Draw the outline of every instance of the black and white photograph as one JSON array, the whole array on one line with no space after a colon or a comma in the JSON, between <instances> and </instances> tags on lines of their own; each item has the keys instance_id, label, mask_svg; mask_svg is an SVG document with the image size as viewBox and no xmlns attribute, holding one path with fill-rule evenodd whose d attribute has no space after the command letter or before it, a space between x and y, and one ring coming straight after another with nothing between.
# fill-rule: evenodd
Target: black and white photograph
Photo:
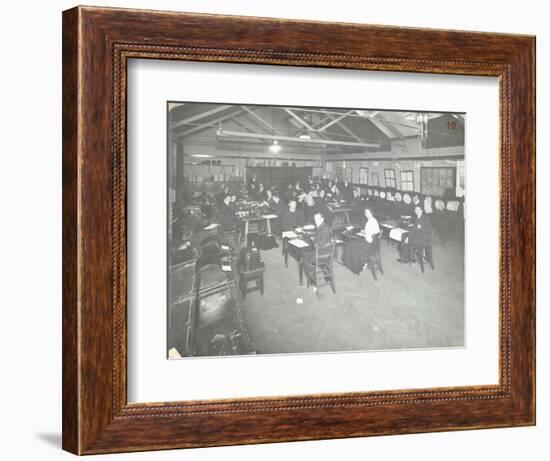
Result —
<instances>
[{"instance_id":1,"label":"black and white photograph","mask_svg":"<svg viewBox=\"0 0 550 461\"><path fill-rule=\"evenodd\" d=\"M168 276L167 355L170 359L190 357L366 351L465 347L465 113L376 109L277 106L169 101L167 105L167 189Z\"/></svg>"}]
</instances>

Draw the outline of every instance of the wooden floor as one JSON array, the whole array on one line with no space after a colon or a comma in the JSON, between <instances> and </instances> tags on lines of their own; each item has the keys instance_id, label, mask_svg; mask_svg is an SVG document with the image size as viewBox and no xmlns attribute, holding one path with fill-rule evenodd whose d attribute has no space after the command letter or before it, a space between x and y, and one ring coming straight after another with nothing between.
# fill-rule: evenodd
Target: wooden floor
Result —
<instances>
[{"instance_id":1,"label":"wooden floor","mask_svg":"<svg viewBox=\"0 0 550 461\"><path fill-rule=\"evenodd\" d=\"M376 282L368 270L356 276L344 266L335 262L336 294L327 286L320 289L320 298L312 290L298 284L298 274L296 261L289 257L289 267L285 268L280 248L262 252L266 264L265 277L265 292L263 296L257 291L247 294L245 302L246 319L258 352L266 354L419 348L464 347L464 247L456 242L448 242L446 246L434 245L435 272L428 265L423 274L418 264L406 265L397 262L397 249L382 242L381 249L384 272Z\"/></svg>"}]
</instances>

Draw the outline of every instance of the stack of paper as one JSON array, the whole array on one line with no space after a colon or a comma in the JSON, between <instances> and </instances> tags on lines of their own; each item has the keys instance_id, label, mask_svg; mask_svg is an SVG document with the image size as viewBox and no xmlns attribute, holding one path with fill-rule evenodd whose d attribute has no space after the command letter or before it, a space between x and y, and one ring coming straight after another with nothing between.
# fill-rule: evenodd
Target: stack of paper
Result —
<instances>
[{"instance_id":1,"label":"stack of paper","mask_svg":"<svg viewBox=\"0 0 550 461\"><path fill-rule=\"evenodd\" d=\"M308 244L308 243L300 239L293 239L289 241L289 243L298 248L302 248L310 246Z\"/></svg>"},{"instance_id":2,"label":"stack of paper","mask_svg":"<svg viewBox=\"0 0 550 461\"><path fill-rule=\"evenodd\" d=\"M206 230L210 230L214 229L220 225L216 223L213 223L203 229Z\"/></svg>"},{"instance_id":3,"label":"stack of paper","mask_svg":"<svg viewBox=\"0 0 550 461\"><path fill-rule=\"evenodd\" d=\"M394 228L390 231L389 236L390 238L394 240L401 241L402 239L403 234L407 233L409 231L399 228Z\"/></svg>"},{"instance_id":4,"label":"stack of paper","mask_svg":"<svg viewBox=\"0 0 550 461\"><path fill-rule=\"evenodd\" d=\"M283 238L293 239L297 238L297 234L291 231L286 231L281 233Z\"/></svg>"},{"instance_id":5,"label":"stack of paper","mask_svg":"<svg viewBox=\"0 0 550 461\"><path fill-rule=\"evenodd\" d=\"M315 229L315 225L304 225L303 228L305 230L313 230Z\"/></svg>"}]
</instances>

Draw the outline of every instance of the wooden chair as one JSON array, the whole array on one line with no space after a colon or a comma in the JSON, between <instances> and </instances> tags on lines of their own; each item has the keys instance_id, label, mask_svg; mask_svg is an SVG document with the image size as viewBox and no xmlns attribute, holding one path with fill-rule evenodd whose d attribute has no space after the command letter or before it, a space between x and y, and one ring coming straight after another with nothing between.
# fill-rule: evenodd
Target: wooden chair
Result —
<instances>
[{"instance_id":1,"label":"wooden chair","mask_svg":"<svg viewBox=\"0 0 550 461\"><path fill-rule=\"evenodd\" d=\"M333 268L333 263L335 251L335 242L333 239L329 246L319 249L317 245L315 247L315 256L313 261L308 266L304 268L307 281L307 287L314 285L317 289L316 295L319 296L319 288L323 286L330 285L334 294L336 293L335 286L335 282Z\"/></svg>"},{"instance_id":2,"label":"wooden chair","mask_svg":"<svg viewBox=\"0 0 550 461\"><path fill-rule=\"evenodd\" d=\"M381 258L380 246L380 242L382 231L381 231L373 236L373 241L370 248L370 253L369 258L367 262L369 268L375 281L377 281L376 270L377 268L383 276L384 274Z\"/></svg>"},{"instance_id":3,"label":"wooden chair","mask_svg":"<svg viewBox=\"0 0 550 461\"><path fill-rule=\"evenodd\" d=\"M262 262L262 266L248 271L242 270L240 274L240 289L244 300L247 293L256 290L260 290L262 297L264 293L264 276L265 266ZM256 283L250 287L249 284L250 281L254 281Z\"/></svg>"},{"instance_id":4,"label":"wooden chair","mask_svg":"<svg viewBox=\"0 0 550 461\"><path fill-rule=\"evenodd\" d=\"M435 269L433 258L433 250L431 240L421 247L409 245L409 267L414 257L419 263L422 273L424 273L424 258L428 262L433 270Z\"/></svg>"},{"instance_id":5,"label":"wooden chair","mask_svg":"<svg viewBox=\"0 0 550 461\"><path fill-rule=\"evenodd\" d=\"M242 248L239 263L239 285L244 300L247 293L256 290L260 290L261 294L264 295L264 278L265 264L258 250L257 254L259 258L255 261L247 260L247 254L249 250L245 248ZM249 287L249 282L251 281L255 282L253 286Z\"/></svg>"}]
</instances>

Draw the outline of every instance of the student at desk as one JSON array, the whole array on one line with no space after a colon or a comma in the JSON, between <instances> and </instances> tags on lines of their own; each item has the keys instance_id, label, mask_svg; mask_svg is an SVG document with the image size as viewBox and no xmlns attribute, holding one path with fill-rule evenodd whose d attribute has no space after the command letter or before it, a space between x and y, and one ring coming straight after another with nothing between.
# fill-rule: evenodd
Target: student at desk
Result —
<instances>
[{"instance_id":1,"label":"student at desk","mask_svg":"<svg viewBox=\"0 0 550 461\"><path fill-rule=\"evenodd\" d=\"M303 212L297 209L297 204L295 199L291 199L288 204L288 209L282 214L282 218L281 223L282 231L290 231L298 227L302 227L304 224L304 219Z\"/></svg>"},{"instance_id":2,"label":"student at desk","mask_svg":"<svg viewBox=\"0 0 550 461\"><path fill-rule=\"evenodd\" d=\"M221 226L223 231L231 231L235 229L236 222L237 222L234 211L230 205L231 201L231 196L227 195L224 199L223 203L219 209L219 222Z\"/></svg>"},{"instance_id":3,"label":"student at desk","mask_svg":"<svg viewBox=\"0 0 550 461\"><path fill-rule=\"evenodd\" d=\"M372 246L375 236L380 233L380 229L378 221L373 215L371 209L365 208L364 213L366 221L363 231L363 238L352 240L345 246L342 259L345 266L349 268L354 273L359 274L365 265L366 264L371 264L372 256Z\"/></svg>"},{"instance_id":4,"label":"student at desk","mask_svg":"<svg viewBox=\"0 0 550 461\"><path fill-rule=\"evenodd\" d=\"M287 210L285 206L278 193L273 193L271 197L268 201L268 208L271 213L275 214L278 218L272 222L271 227L274 234L280 237L282 232L282 221L283 217Z\"/></svg>"},{"instance_id":5,"label":"student at desk","mask_svg":"<svg viewBox=\"0 0 550 461\"><path fill-rule=\"evenodd\" d=\"M230 190L229 186L225 185L220 192L216 194L215 199L218 210L222 207L225 197L229 194L229 190Z\"/></svg>"},{"instance_id":6,"label":"student at desk","mask_svg":"<svg viewBox=\"0 0 550 461\"><path fill-rule=\"evenodd\" d=\"M321 213L317 212L314 216L314 220L316 228L315 235L310 240L312 245L310 249L303 254L303 263L306 268L315 261L315 249L320 254L325 253L331 249L331 233L328 224L325 222L324 217Z\"/></svg>"},{"instance_id":7,"label":"student at desk","mask_svg":"<svg viewBox=\"0 0 550 461\"><path fill-rule=\"evenodd\" d=\"M424 212L421 206L417 205L414 210L416 217L413 228L411 230L405 240L400 243L398 248L399 252L399 259L396 260L401 263L408 263L409 261L410 247L419 249L419 257L424 257L424 251L427 259L431 260L431 241L433 229L430 219ZM416 255L412 254L411 257L414 262Z\"/></svg>"}]
</instances>

